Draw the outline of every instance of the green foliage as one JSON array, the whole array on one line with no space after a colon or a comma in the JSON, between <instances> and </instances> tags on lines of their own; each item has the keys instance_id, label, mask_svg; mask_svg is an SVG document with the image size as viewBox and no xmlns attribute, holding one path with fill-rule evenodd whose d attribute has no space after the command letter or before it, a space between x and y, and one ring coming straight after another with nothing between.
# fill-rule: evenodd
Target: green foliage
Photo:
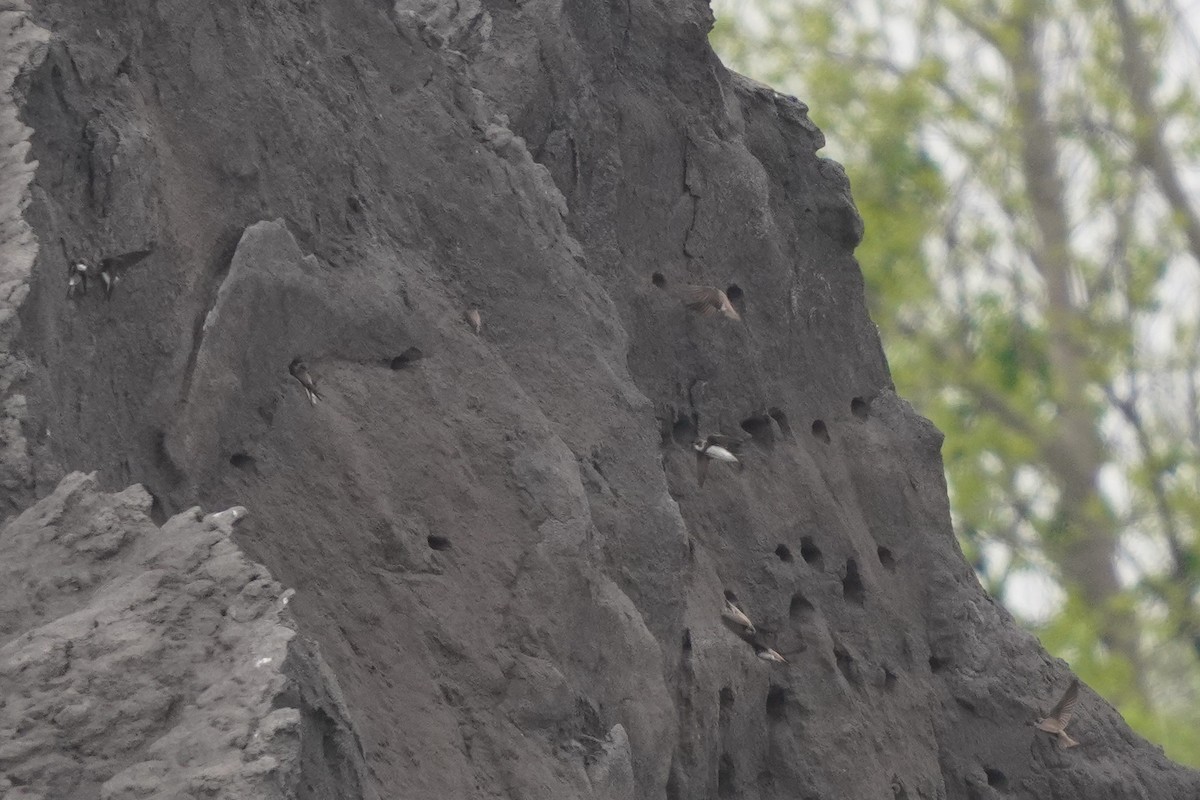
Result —
<instances>
[{"instance_id":1,"label":"green foliage","mask_svg":"<svg viewBox=\"0 0 1200 800\"><path fill-rule=\"evenodd\" d=\"M1129 8L1129 0L1015 3L1000 9L988 0L742 0L717 0L713 45L732 67L804 98L849 176L867 231L858 256L899 390L946 433L944 455L956 529L982 581L1145 734L1163 743L1174 758L1200 766L1200 434L1200 214L1181 187L1200 165L1200 110L1195 47L1163 6ZM1020 602L1031 573L1059 584L1065 600L1044 613Z\"/></svg>"}]
</instances>

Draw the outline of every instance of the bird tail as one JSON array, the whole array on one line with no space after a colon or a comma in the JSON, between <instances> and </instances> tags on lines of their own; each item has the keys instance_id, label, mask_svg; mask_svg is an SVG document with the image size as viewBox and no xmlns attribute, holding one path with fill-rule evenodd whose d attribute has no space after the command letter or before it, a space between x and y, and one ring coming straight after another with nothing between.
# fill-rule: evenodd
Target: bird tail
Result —
<instances>
[{"instance_id":1,"label":"bird tail","mask_svg":"<svg viewBox=\"0 0 1200 800\"><path fill-rule=\"evenodd\" d=\"M1072 748L1078 746L1078 742L1070 737L1065 731L1060 731L1058 735L1064 749Z\"/></svg>"}]
</instances>

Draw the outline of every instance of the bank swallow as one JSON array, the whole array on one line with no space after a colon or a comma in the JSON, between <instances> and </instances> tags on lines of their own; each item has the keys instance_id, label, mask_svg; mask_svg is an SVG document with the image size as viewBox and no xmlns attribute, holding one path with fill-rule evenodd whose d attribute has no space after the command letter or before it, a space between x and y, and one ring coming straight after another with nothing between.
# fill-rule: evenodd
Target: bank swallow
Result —
<instances>
[{"instance_id":1,"label":"bank swallow","mask_svg":"<svg viewBox=\"0 0 1200 800\"><path fill-rule=\"evenodd\" d=\"M734 321L740 321L741 317L733 306L726 293L718 288L710 286L683 284L669 287L668 282L661 272L655 272L652 277L653 285L680 298L686 307L705 316L718 313Z\"/></svg>"},{"instance_id":2,"label":"bank swallow","mask_svg":"<svg viewBox=\"0 0 1200 800\"><path fill-rule=\"evenodd\" d=\"M107 299L111 299L112 293L121 279L119 272L141 261L151 254L155 248L155 244L151 243L147 248L101 259L99 269L99 276L104 283Z\"/></svg>"},{"instance_id":3,"label":"bank swallow","mask_svg":"<svg viewBox=\"0 0 1200 800\"><path fill-rule=\"evenodd\" d=\"M315 405L321 397L317 391L314 378L312 377L302 359L298 357L293 360L289 366L289 371L300 383L304 388L311 405Z\"/></svg>"},{"instance_id":4,"label":"bank swallow","mask_svg":"<svg viewBox=\"0 0 1200 800\"><path fill-rule=\"evenodd\" d=\"M755 627L749 617L726 596L725 603L721 616L723 624L740 637L751 636L756 633Z\"/></svg>"},{"instance_id":5,"label":"bank swallow","mask_svg":"<svg viewBox=\"0 0 1200 800\"><path fill-rule=\"evenodd\" d=\"M757 657L768 662L783 663L788 663L784 657L771 648L755 640L750 643L753 648Z\"/></svg>"},{"instance_id":6,"label":"bank swallow","mask_svg":"<svg viewBox=\"0 0 1200 800\"><path fill-rule=\"evenodd\" d=\"M1066 727L1072 719L1074 708L1078 700L1079 684L1078 678L1074 678L1065 693L1046 718L1039 720L1035 725L1036 729L1056 735L1061 745L1065 749L1077 746L1078 742L1072 739L1066 732Z\"/></svg>"},{"instance_id":7,"label":"bank swallow","mask_svg":"<svg viewBox=\"0 0 1200 800\"><path fill-rule=\"evenodd\" d=\"M714 287L685 285L682 294L684 304L689 309L706 316L716 313L720 313L727 318L736 321L740 321L741 317L732 305L724 291Z\"/></svg>"},{"instance_id":8,"label":"bank swallow","mask_svg":"<svg viewBox=\"0 0 1200 800\"><path fill-rule=\"evenodd\" d=\"M697 476L699 485L703 486L707 473L709 461L713 459L730 463L740 463L738 459L730 449L735 446L733 438L719 435L711 435L705 438L696 440L692 445L697 457Z\"/></svg>"}]
</instances>

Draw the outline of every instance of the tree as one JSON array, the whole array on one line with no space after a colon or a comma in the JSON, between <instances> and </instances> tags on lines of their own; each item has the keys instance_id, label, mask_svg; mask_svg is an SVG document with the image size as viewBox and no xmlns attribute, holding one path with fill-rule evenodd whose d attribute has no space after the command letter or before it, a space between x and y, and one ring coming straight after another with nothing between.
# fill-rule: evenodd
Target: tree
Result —
<instances>
[{"instance_id":1,"label":"tree","mask_svg":"<svg viewBox=\"0 0 1200 800\"><path fill-rule=\"evenodd\" d=\"M1017 1L1006 5L984 0L758 0L752 3L717 0L713 44L732 67L805 98L848 172L868 232L857 253L899 390L946 432L944 452L956 529L983 582L1145 734L1164 743L1172 757L1200 765L1200 374L1200 212L1193 179L1200 164L1197 46L1184 16L1170 4L1133 5L1131 0Z\"/></svg>"}]
</instances>

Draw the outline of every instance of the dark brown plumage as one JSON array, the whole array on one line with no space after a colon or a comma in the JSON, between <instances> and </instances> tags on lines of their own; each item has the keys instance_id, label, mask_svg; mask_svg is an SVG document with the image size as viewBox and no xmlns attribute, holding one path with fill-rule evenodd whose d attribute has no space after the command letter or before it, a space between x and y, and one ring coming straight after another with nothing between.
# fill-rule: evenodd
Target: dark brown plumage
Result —
<instances>
[{"instance_id":1,"label":"dark brown plumage","mask_svg":"<svg viewBox=\"0 0 1200 800\"><path fill-rule=\"evenodd\" d=\"M156 246L152 242L147 248L101 259L99 269L99 275L105 286L106 299L110 299L115 288L120 279L120 272L136 264L152 254Z\"/></svg>"}]
</instances>

